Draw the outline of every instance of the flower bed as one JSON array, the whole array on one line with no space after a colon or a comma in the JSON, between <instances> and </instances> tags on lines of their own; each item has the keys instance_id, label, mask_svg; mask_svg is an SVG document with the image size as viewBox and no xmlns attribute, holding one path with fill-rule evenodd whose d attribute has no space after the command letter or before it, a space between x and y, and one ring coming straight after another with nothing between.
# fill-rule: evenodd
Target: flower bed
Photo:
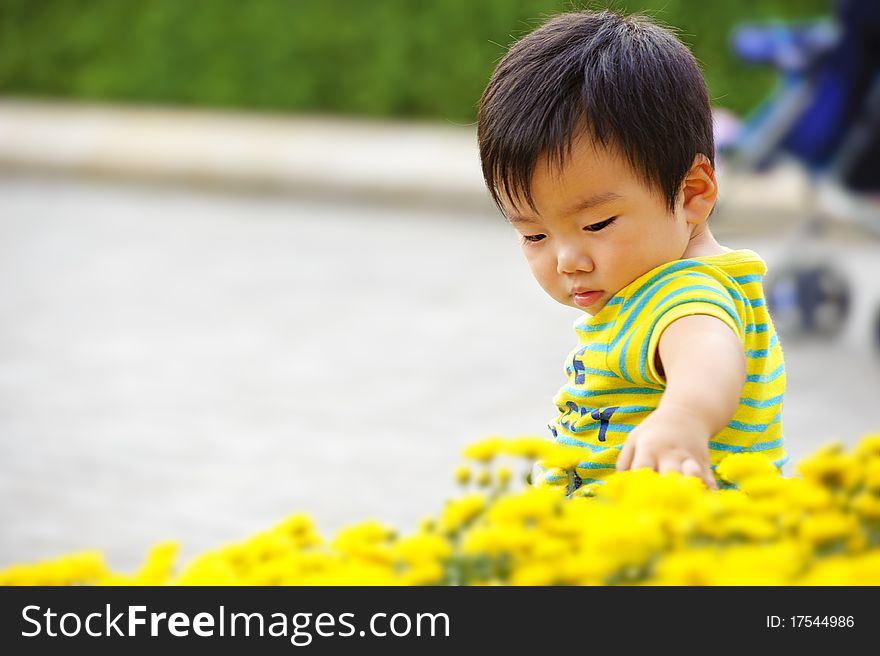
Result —
<instances>
[{"instance_id":1,"label":"flower bed","mask_svg":"<svg viewBox=\"0 0 880 656\"><path fill-rule=\"evenodd\" d=\"M536 585L558 584L579 585L880 585L880 434L865 436L850 452L836 444L825 446L797 464L798 477L782 477L767 459L757 454L733 454L719 464L717 473L737 489L707 490L700 480L675 473L660 474L644 469L613 474L604 485L585 486L569 499L560 488L516 485L508 461L543 459L563 468L578 460L580 450L529 437L514 439L489 438L467 448L464 455L476 464L459 468L455 474L464 491L410 535L399 535L390 527L371 520L342 529L330 542L320 537L310 517L296 513L268 530L202 554L178 569L175 543L160 543L150 550L142 566L133 574L112 572L99 552L83 552L37 563L12 566L0 572L0 585Z\"/></svg>"}]
</instances>

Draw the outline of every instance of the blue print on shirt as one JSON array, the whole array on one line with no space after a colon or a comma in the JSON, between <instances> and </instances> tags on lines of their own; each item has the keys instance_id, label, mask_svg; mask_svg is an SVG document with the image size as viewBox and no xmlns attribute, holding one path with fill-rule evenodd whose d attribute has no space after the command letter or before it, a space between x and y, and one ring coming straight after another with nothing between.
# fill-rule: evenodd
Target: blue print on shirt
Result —
<instances>
[{"instance_id":1,"label":"blue print on shirt","mask_svg":"<svg viewBox=\"0 0 880 656\"><path fill-rule=\"evenodd\" d=\"M572 362L575 375L575 384L583 384L585 380L585 366L582 360L580 359L583 355L585 349L581 349L573 358Z\"/></svg>"},{"instance_id":2,"label":"blue print on shirt","mask_svg":"<svg viewBox=\"0 0 880 656\"><path fill-rule=\"evenodd\" d=\"M591 416L594 420L599 421L600 425L598 437L598 441L603 442L605 441L605 435L612 416L619 407L611 407L603 409L599 408L592 411Z\"/></svg>"}]
</instances>

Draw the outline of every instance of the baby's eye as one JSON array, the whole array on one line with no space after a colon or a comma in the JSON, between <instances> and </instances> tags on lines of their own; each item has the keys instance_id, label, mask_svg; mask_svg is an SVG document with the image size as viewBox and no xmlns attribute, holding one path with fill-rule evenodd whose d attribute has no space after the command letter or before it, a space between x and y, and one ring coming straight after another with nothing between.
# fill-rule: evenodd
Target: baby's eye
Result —
<instances>
[{"instance_id":1,"label":"baby's eye","mask_svg":"<svg viewBox=\"0 0 880 656\"><path fill-rule=\"evenodd\" d=\"M522 235L522 239L526 242L531 243L537 243L545 238L545 234L538 234L534 235Z\"/></svg>"},{"instance_id":2,"label":"baby's eye","mask_svg":"<svg viewBox=\"0 0 880 656\"><path fill-rule=\"evenodd\" d=\"M597 223L595 223L584 227L584 230L590 232L597 232L605 228L610 225L615 221L617 217L612 217L608 219Z\"/></svg>"}]
</instances>

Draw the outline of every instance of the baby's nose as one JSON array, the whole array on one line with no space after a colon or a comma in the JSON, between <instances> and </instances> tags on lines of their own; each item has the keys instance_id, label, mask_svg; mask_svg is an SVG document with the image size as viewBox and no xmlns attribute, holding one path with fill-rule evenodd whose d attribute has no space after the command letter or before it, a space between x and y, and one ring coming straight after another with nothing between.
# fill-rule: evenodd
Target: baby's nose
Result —
<instances>
[{"instance_id":1,"label":"baby's nose","mask_svg":"<svg viewBox=\"0 0 880 656\"><path fill-rule=\"evenodd\" d=\"M591 257L583 248L579 248L575 246L564 246L559 249L557 256L557 269L560 274L583 272L591 272L594 268L594 263Z\"/></svg>"}]
</instances>

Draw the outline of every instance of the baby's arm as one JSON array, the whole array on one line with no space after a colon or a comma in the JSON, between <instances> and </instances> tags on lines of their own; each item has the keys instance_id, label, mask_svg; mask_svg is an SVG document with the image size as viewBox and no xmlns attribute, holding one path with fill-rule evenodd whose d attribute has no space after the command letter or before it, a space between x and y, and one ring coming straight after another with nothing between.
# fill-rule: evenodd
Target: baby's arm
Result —
<instances>
[{"instance_id":1,"label":"baby's arm","mask_svg":"<svg viewBox=\"0 0 880 656\"><path fill-rule=\"evenodd\" d=\"M700 478L710 487L716 487L709 465L708 441L727 424L737 409L746 377L746 358L740 338L722 321L709 315L693 315L680 318L669 325L661 335L658 348L660 363L666 377L667 387L656 410L629 434L617 461L617 470L649 467L661 472L674 470Z\"/></svg>"}]
</instances>

